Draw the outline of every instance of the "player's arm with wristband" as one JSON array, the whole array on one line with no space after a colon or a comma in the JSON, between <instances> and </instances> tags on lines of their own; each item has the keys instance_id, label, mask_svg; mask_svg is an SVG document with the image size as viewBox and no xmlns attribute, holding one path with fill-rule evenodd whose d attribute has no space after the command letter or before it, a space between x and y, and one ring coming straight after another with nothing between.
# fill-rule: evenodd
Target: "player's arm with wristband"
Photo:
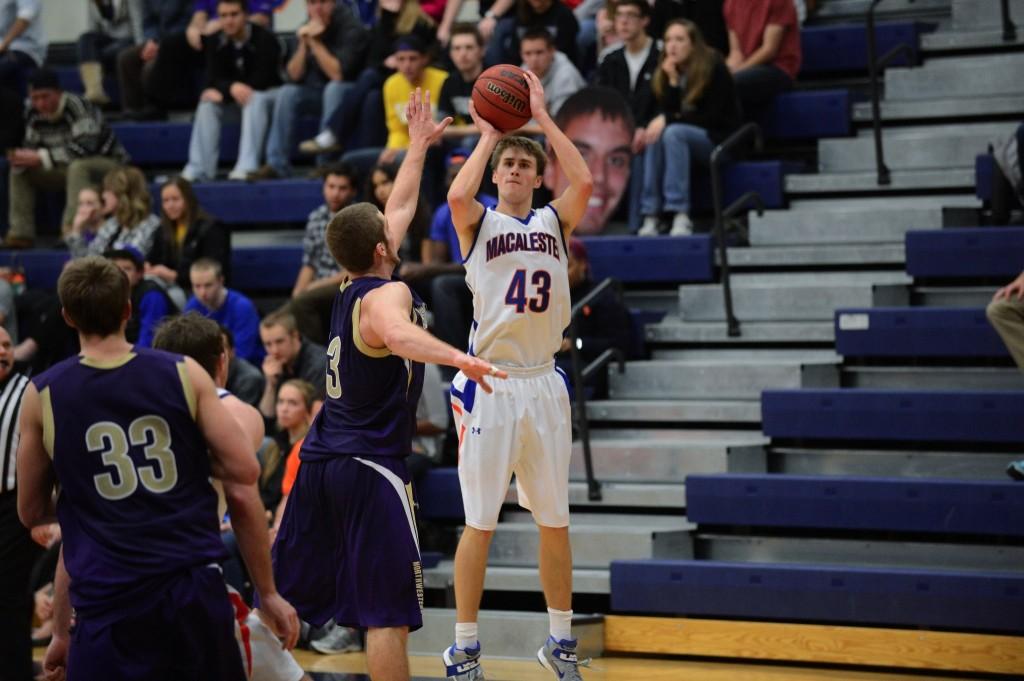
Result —
<instances>
[{"instance_id":1,"label":"player's arm with wristband","mask_svg":"<svg viewBox=\"0 0 1024 681\"><path fill-rule=\"evenodd\" d=\"M450 116L436 124L433 120L430 98L430 92L417 88L410 94L406 112L410 142L405 157L395 179L394 186L384 210L388 233L392 248L397 254L416 212L420 186L427 149L442 137L444 131L453 120Z\"/></svg>"},{"instance_id":2,"label":"player's arm with wristband","mask_svg":"<svg viewBox=\"0 0 1024 681\"><path fill-rule=\"evenodd\" d=\"M491 389L485 377L507 378L507 373L477 357L471 356L447 344L410 320L412 297L408 286L403 283L395 282L381 286L363 297L359 331L364 342L375 348L386 347L395 355L418 362L448 365L459 369L469 378L477 382L489 394Z\"/></svg>"},{"instance_id":3,"label":"player's arm with wristband","mask_svg":"<svg viewBox=\"0 0 1024 681\"><path fill-rule=\"evenodd\" d=\"M530 87L530 104L534 119L540 126L570 183L561 196L551 202L552 207L556 210L561 221L566 238L570 235L584 215L593 189L593 177L585 161L577 148L555 123L546 108L543 87L537 75L527 70L524 74Z\"/></svg>"},{"instance_id":4,"label":"player's arm with wristband","mask_svg":"<svg viewBox=\"0 0 1024 681\"><path fill-rule=\"evenodd\" d=\"M475 233L485 209L483 205L475 199L495 146L504 135L479 115L470 99L469 112L481 136L472 152L457 174L450 186L447 196L452 221L457 233L463 253L469 252L475 237Z\"/></svg>"}]
</instances>

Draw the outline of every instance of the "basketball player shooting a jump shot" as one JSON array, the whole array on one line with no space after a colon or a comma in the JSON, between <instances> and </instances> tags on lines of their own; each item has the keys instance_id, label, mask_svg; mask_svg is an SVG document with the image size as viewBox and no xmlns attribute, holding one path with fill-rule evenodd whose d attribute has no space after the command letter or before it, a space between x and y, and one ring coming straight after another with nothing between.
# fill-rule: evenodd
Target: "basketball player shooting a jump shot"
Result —
<instances>
[{"instance_id":1,"label":"basketball player shooting a jump shot","mask_svg":"<svg viewBox=\"0 0 1024 681\"><path fill-rule=\"evenodd\" d=\"M536 75L526 71L533 114L571 183L562 195L541 209L532 210L533 192L540 187L547 158L540 144L524 137L506 136L469 108L482 137L451 186L448 199L464 259L467 283L473 294L474 319L469 352L509 373L509 380L495 384L491 395L479 390L473 380L460 372L452 382L452 402L460 444L459 475L467 523L455 556L456 642L442 654L449 680L470 681L483 679L477 623L489 546L512 474L516 475L519 504L531 511L540 533L539 571L550 620L550 635L537 654L539 662L563 681L579 680L575 641L571 635L572 562L568 531L569 519L568 485L571 444L570 402L564 376L556 372L553 359L570 320L567 239L584 215L592 190L592 176L579 151L555 124L546 109L542 85ZM486 209L474 199L489 162L499 199L496 209Z\"/></svg>"}]
</instances>

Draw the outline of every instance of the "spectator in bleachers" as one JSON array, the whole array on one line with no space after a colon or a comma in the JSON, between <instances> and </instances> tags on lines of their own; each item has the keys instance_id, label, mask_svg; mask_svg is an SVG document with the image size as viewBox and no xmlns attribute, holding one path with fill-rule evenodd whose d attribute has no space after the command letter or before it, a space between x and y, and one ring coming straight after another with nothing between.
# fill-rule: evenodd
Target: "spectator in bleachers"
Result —
<instances>
[{"instance_id":1,"label":"spectator in bleachers","mask_svg":"<svg viewBox=\"0 0 1024 681\"><path fill-rule=\"evenodd\" d=\"M698 27L687 19L670 20L666 30L660 67L652 79L652 87L661 113L646 127L645 165L641 209L644 219L639 236L656 236L661 232L662 213L670 214L671 226L669 234L674 236L691 234L693 227L689 214L691 208L690 187L691 164L708 165L714 147L740 125L740 119L732 76L719 55L705 43Z\"/></svg>"},{"instance_id":2,"label":"spectator in bleachers","mask_svg":"<svg viewBox=\"0 0 1024 681\"><path fill-rule=\"evenodd\" d=\"M410 285L424 301L430 302L431 298L429 280L420 278L421 272L417 266L423 262L429 232L431 215L426 201L419 200L405 239L398 249L398 255L402 265L396 270L396 274ZM393 189L399 166L395 164L378 164L370 173L365 195L367 200L375 205L383 212Z\"/></svg>"},{"instance_id":3,"label":"spectator in bleachers","mask_svg":"<svg viewBox=\"0 0 1024 681\"><path fill-rule=\"evenodd\" d=\"M144 260L142 254L130 244L119 244L103 252L103 256L114 262L127 275L131 288L131 315L125 330L126 340L141 347L151 347L156 328L164 318L176 312L175 306L160 285L144 277Z\"/></svg>"},{"instance_id":4,"label":"spectator in bleachers","mask_svg":"<svg viewBox=\"0 0 1024 681\"><path fill-rule=\"evenodd\" d=\"M351 163L359 173L364 173L375 164L387 165L400 163L410 142L406 112L410 96L418 88L430 94L431 106L436 109L442 87L448 76L447 72L429 65L430 59L428 49L416 34L401 36L396 42L393 55L397 71L383 83L383 111L387 129L387 137L384 147L371 147L349 151L342 158L343 162ZM431 166L437 165L436 154L430 153L424 175L424 192L429 196L432 185Z\"/></svg>"},{"instance_id":5,"label":"spectator in bleachers","mask_svg":"<svg viewBox=\"0 0 1024 681\"><path fill-rule=\"evenodd\" d=\"M483 40L475 25L467 23L460 23L452 27L448 44L448 53L454 69L445 80L440 92L438 107L438 114L441 118L451 116L454 122L446 128L443 134L444 140L452 140L461 146L470 147L475 145L475 141L479 136L479 132L473 124L469 112L469 103L475 81L483 69Z\"/></svg>"},{"instance_id":6,"label":"spectator in bleachers","mask_svg":"<svg viewBox=\"0 0 1024 681\"><path fill-rule=\"evenodd\" d=\"M299 377L317 387L317 399L324 399L326 362L326 347L302 338L298 331L294 316L288 311L277 311L264 318L260 323L260 337L267 354L261 364L266 383L259 405L260 412L268 419L274 417L278 390L285 381Z\"/></svg>"},{"instance_id":7,"label":"spectator in bleachers","mask_svg":"<svg viewBox=\"0 0 1024 681\"><path fill-rule=\"evenodd\" d=\"M514 5L514 0L480 0L477 4L479 19L476 25L484 44L488 43L493 34L498 21ZM436 33L437 39L442 46L448 46L453 28L457 22L464 0L447 0L443 16L438 25Z\"/></svg>"},{"instance_id":8,"label":"spectator in bleachers","mask_svg":"<svg viewBox=\"0 0 1024 681\"><path fill-rule=\"evenodd\" d=\"M290 173L290 156L294 146L295 132L299 113L315 113L320 115L321 129L325 129L328 121L340 106L347 91L351 90L362 66L366 47L367 33L357 17L347 5L330 0L306 0L309 21L296 31L298 43L286 64L287 81L277 93L266 151L266 164L249 175L250 179L270 179L287 177Z\"/></svg>"},{"instance_id":9,"label":"spectator in bleachers","mask_svg":"<svg viewBox=\"0 0 1024 681\"><path fill-rule=\"evenodd\" d=\"M217 7L220 31L205 40L206 83L194 118L189 147L189 160L181 174L189 182L215 180L220 148L221 120L229 106L234 114L241 109L241 130L237 162L228 177L233 180L245 180L248 174L258 169L280 79L280 46L273 33L247 20L245 0L219 0Z\"/></svg>"},{"instance_id":10,"label":"spectator in bleachers","mask_svg":"<svg viewBox=\"0 0 1024 681\"><path fill-rule=\"evenodd\" d=\"M302 265L293 288L289 309L295 317L300 333L315 342L325 344L336 293L346 275L326 247L325 238L326 228L331 218L340 210L354 201L357 194L358 180L353 168L345 164L334 164L323 169L323 190L324 203L310 214L307 220L303 242L303 252Z\"/></svg>"},{"instance_id":11,"label":"spectator in bleachers","mask_svg":"<svg viewBox=\"0 0 1024 681\"><path fill-rule=\"evenodd\" d=\"M530 29L523 33L519 42L520 55L523 69L529 70L539 77L544 89L544 96L548 111L555 116L566 99L586 84L579 71L567 55L557 50L554 39L546 28L540 27ZM540 134L539 127L534 122L528 127L535 128L534 134Z\"/></svg>"},{"instance_id":12,"label":"spectator in bleachers","mask_svg":"<svg viewBox=\"0 0 1024 681\"><path fill-rule=\"evenodd\" d=\"M12 168L9 180L10 202L10 227L5 243L6 248L25 248L33 246L35 235L35 212L36 192L41 189L58 190L64 189L68 198L61 222L66 231L72 223L77 209L76 197L82 188L95 183L105 174L127 160L127 154L93 105L76 95L61 91L56 73L49 69L39 69L29 77L31 108L26 114L23 147L8 151L8 160Z\"/></svg>"},{"instance_id":13,"label":"spectator in bleachers","mask_svg":"<svg viewBox=\"0 0 1024 681\"><path fill-rule=\"evenodd\" d=\"M88 0L88 30L79 36L77 44L80 76L84 87L84 98L102 108L112 103L103 84L104 73L116 73L117 56L121 51L134 45L141 45L144 41L142 23L142 0Z\"/></svg>"},{"instance_id":14,"label":"spectator in bleachers","mask_svg":"<svg viewBox=\"0 0 1024 681\"><path fill-rule=\"evenodd\" d=\"M385 119L381 115L383 104L383 84L399 67L395 48L402 38L414 36L429 55L433 50L435 27L433 20L423 12L416 0L383 0L379 6L379 19L370 32L365 67L359 75L353 88L346 93L338 109L321 126L321 131L315 138L303 142L300 146L302 153L315 154L380 147L385 144L388 134Z\"/></svg>"},{"instance_id":15,"label":"spectator in bleachers","mask_svg":"<svg viewBox=\"0 0 1024 681\"><path fill-rule=\"evenodd\" d=\"M161 231L161 219L151 212L151 198L146 178L140 170L130 165L110 171L103 179L103 197L105 209L110 211L111 215L88 244L71 234L66 239L73 257L84 255L101 255L110 248L121 248L127 244L139 252L146 263L161 264L166 250Z\"/></svg>"},{"instance_id":16,"label":"spectator in bleachers","mask_svg":"<svg viewBox=\"0 0 1024 681\"><path fill-rule=\"evenodd\" d=\"M643 152L646 145L646 127L657 113L657 104L651 86L651 80L658 67L659 51L655 42L646 32L649 24L650 6L646 0L618 0L614 12L615 31L624 46L609 53L601 62L597 70L596 84L614 89L630 104L636 128L633 136L629 194L629 226L633 228L640 223L640 198L643 184Z\"/></svg>"},{"instance_id":17,"label":"spectator in bleachers","mask_svg":"<svg viewBox=\"0 0 1024 681\"><path fill-rule=\"evenodd\" d=\"M212 319L231 331L236 352L241 358L254 363L260 362L264 355L259 336L259 315L253 302L243 294L225 286L223 273L218 262L205 258L200 258L191 265L189 272L193 294L184 306L184 312L195 312Z\"/></svg>"},{"instance_id":18,"label":"spectator in bleachers","mask_svg":"<svg viewBox=\"0 0 1024 681\"><path fill-rule=\"evenodd\" d=\"M726 0L723 10L729 34L729 51L726 64L734 77L744 116L748 119L757 119L777 95L791 89L801 64L801 48L799 26L793 0Z\"/></svg>"},{"instance_id":19,"label":"spectator in bleachers","mask_svg":"<svg viewBox=\"0 0 1024 681\"><path fill-rule=\"evenodd\" d=\"M487 47L484 61L487 66L503 63L513 63L520 54L520 40L527 31L537 28L544 28L552 36L556 49L564 54L574 64L577 60L577 47L576 43L579 25L572 11L561 0L518 0L515 9L501 18Z\"/></svg>"},{"instance_id":20,"label":"spectator in bleachers","mask_svg":"<svg viewBox=\"0 0 1024 681\"><path fill-rule=\"evenodd\" d=\"M724 56L729 54L730 48L728 33L723 12L724 0L654 0L651 15L651 20L648 30L652 36L663 36L669 21L678 18L688 19L699 27L707 44Z\"/></svg>"},{"instance_id":21,"label":"spectator in bleachers","mask_svg":"<svg viewBox=\"0 0 1024 681\"><path fill-rule=\"evenodd\" d=\"M23 98L26 90L26 80L30 74L44 63L48 44L44 34L40 19L41 9L41 0L0 0L0 89L13 91Z\"/></svg>"},{"instance_id":22,"label":"spectator in bleachers","mask_svg":"<svg viewBox=\"0 0 1024 681\"><path fill-rule=\"evenodd\" d=\"M147 276L157 276L169 286L176 285L186 292L190 287L189 271L193 262L201 258L207 258L220 264L225 280L230 282L231 244L231 234L229 229L202 209L191 185L188 181L179 176L168 179L161 187L161 221L164 243L163 264L151 264L146 271Z\"/></svg>"},{"instance_id":23,"label":"spectator in bleachers","mask_svg":"<svg viewBox=\"0 0 1024 681\"><path fill-rule=\"evenodd\" d=\"M592 72L596 63L598 53L599 33L599 25L607 22L607 10L608 0L584 0L573 9L573 13L579 25L579 31L577 35L577 53L579 60L578 65L583 73L588 74Z\"/></svg>"},{"instance_id":24,"label":"spectator in bleachers","mask_svg":"<svg viewBox=\"0 0 1024 681\"><path fill-rule=\"evenodd\" d=\"M630 182L631 150L635 132L635 125L629 103L620 93L607 87L593 86L578 91L567 99L554 118L556 124L580 151L592 173L593 189L589 204L575 231L580 235L596 234L603 231L618 207ZM544 173L544 186L557 197L569 186L569 180L549 145L549 160Z\"/></svg>"},{"instance_id":25,"label":"spectator in bleachers","mask_svg":"<svg viewBox=\"0 0 1024 681\"><path fill-rule=\"evenodd\" d=\"M278 507L283 495L283 481L287 467L287 461L293 449L305 436L312 422L314 411L314 404L317 400L316 389L307 381L294 378L283 382L278 392L275 408L275 427L273 431L273 445L267 449L261 462L261 471L259 487L264 506L269 512L274 512Z\"/></svg>"},{"instance_id":26,"label":"spectator in bleachers","mask_svg":"<svg viewBox=\"0 0 1024 681\"><path fill-rule=\"evenodd\" d=\"M65 240L70 234L81 243L87 244L93 240L100 227L106 219L100 189L96 186L87 186L80 190L77 197L77 208L69 231L65 236Z\"/></svg>"},{"instance_id":27,"label":"spectator in bleachers","mask_svg":"<svg viewBox=\"0 0 1024 681\"><path fill-rule=\"evenodd\" d=\"M243 401L257 408L262 397L265 385L265 379L259 368L236 355L233 336L230 330L221 324L221 331L228 360L228 373L226 389Z\"/></svg>"},{"instance_id":28,"label":"spectator in bleachers","mask_svg":"<svg viewBox=\"0 0 1024 681\"><path fill-rule=\"evenodd\" d=\"M160 116L153 106L147 102L147 96L159 91L169 69L184 69L186 65L172 64L170 59L162 60L164 74L154 70L162 43L173 35L182 33L187 27L190 18L191 0L143 0L142 22L144 43L123 49L117 56L117 65L122 107L127 115L143 118Z\"/></svg>"}]
</instances>

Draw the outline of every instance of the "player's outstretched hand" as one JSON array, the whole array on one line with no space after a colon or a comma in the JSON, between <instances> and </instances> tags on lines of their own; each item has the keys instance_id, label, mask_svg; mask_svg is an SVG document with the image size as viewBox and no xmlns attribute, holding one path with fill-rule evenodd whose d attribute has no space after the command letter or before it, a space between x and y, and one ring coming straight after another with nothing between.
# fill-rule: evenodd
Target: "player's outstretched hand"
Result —
<instances>
[{"instance_id":1,"label":"player's outstretched hand","mask_svg":"<svg viewBox=\"0 0 1024 681\"><path fill-rule=\"evenodd\" d=\"M531 71L525 70L524 75L528 83L530 94L530 105L533 118L540 122L544 116L549 116L547 108L543 86L538 76Z\"/></svg>"},{"instance_id":2,"label":"player's outstretched hand","mask_svg":"<svg viewBox=\"0 0 1024 681\"><path fill-rule=\"evenodd\" d=\"M458 368L470 379L479 384L487 393L491 393L492 389L486 379L490 377L501 379L509 378L507 372L499 369L493 365L479 358L467 355L465 359Z\"/></svg>"},{"instance_id":3,"label":"player's outstretched hand","mask_svg":"<svg viewBox=\"0 0 1024 681\"><path fill-rule=\"evenodd\" d=\"M423 141L428 147L440 139L444 131L453 121L453 117L448 117L438 123L434 122L431 107L429 90L424 92L418 87L410 95L406 113L409 134L411 142Z\"/></svg>"},{"instance_id":4,"label":"player's outstretched hand","mask_svg":"<svg viewBox=\"0 0 1024 681\"><path fill-rule=\"evenodd\" d=\"M259 609L257 611L259 618L281 639L285 649L290 650L294 648L298 640L300 629L299 619L296 611L293 606L289 603L278 593L273 593L266 597L261 596Z\"/></svg>"},{"instance_id":5,"label":"player's outstretched hand","mask_svg":"<svg viewBox=\"0 0 1024 681\"><path fill-rule=\"evenodd\" d=\"M63 681L65 677L69 644L69 638L55 635L51 639L44 656L43 663L43 678L47 681Z\"/></svg>"},{"instance_id":6,"label":"player's outstretched hand","mask_svg":"<svg viewBox=\"0 0 1024 681\"><path fill-rule=\"evenodd\" d=\"M469 109L470 115L481 135L493 135L500 136L502 133L496 129L493 125L481 117L477 111L471 97L469 104Z\"/></svg>"}]
</instances>

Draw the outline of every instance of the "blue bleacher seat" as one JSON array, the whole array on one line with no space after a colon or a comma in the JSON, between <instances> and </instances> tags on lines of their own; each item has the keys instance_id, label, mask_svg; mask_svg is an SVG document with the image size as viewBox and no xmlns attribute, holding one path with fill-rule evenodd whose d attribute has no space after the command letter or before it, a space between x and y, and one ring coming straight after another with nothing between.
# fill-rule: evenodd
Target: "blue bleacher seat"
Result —
<instances>
[{"instance_id":1,"label":"blue bleacher seat","mask_svg":"<svg viewBox=\"0 0 1024 681\"><path fill-rule=\"evenodd\" d=\"M723 167L724 208L748 191L757 191L760 195L767 209L785 208L785 175L803 172L806 167L801 163L792 161L770 160L768 161L741 161L728 164ZM699 215L713 215L712 190L709 172L702 168L695 168L691 178L691 195L693 199L693 213Z\"/></svg>"},{"instance_id":2,"label":"blue bleacher seat","mask_svg":"<svg viewBox=\"0 0 1024 681\"><path fill-rule=\"evenodd\" d=\"M316 180L294 179L252 183L223 181L196 183L194 189L200 204L210 213L226 224L304 223L311 212L323 203L322 182ZM154 196L160 187L153 186Z\"/></svg>"},{"instance_id":3,"label":"blue bleacher seat","mask_svg":"<svg viewBox=\"0 0 1024 681\"><path fill-rule=\"evenodd\" d=\"M427 519L442 520L464 520L464 512L457 467L440 467L429 470L424 477L417 481L415 487L415 496L419 504L419 512L420 516Z\"/></svg>"},{"instance_id":4,"label":"blue bleacher seat","mask_svg":"<svg viewBox=\"0 0 1024 681\"><path fill-rule=\"evenodd\" d=\"M906 272L914 277L947 278L1014 277L1024 270L1024 227L982 227L919 231L915 230L907 232L905 239L906 251Z\"/></svg>"},{"instance_id":5,"label":"blue bleacher seat","mask_svg":"<svg viewBox=\"0 0 1024 681\"><path fill-rule=\"evenodd\" d=\"M867 41L867 30L864 24L806 26L801 29L802 62L800 75L804 76L817 73L868 72ZM924 24L909 22L886 22L876 24L875 31L877 56L880 57L899 44L907 44L912 49L909 58L903 54L890 62L889 66L906 66L917 62L920 34L929 27Z\"/></svg>"},{"instance_id":6,"label":"blue bleacher seat","mask_svg":"<svg viewBox=\"0 0 1024 681\"><path fill-rule=\"evenodd\" d=\"M880 441L1000 443L1017 444L1024 442L1024 392L938 391L835 389L807 389L803 390L767 390L762 393L762 431L772 438Z\"/></svg>"},{"instance_id":7,"label":"blue bleacher seat","mask_svg":"<svg viewBox=\"0 0 1024 681\"><path fill-rule=\"evenodd\" d=\"M301 266L302 249L300 244L235 247L232 250L231 273L231 287L243 291L291 291Z\"/></svg>"},{"instance_id":8,"label":"blue bleacher seat","mask_svg":"<svg viewBox=\"0 0 1024 681\"><path fill-rule=\"evenodd\" d=\"M835 316L836 351L846 357L1008 357L1008 351L998 335L988 322L984 309L958 308L866 308L837 310Z\"/></svg>"},{"instance_id":9,"label":"blue bleacher seat","mask_svg":"<svg viewBox=\"0 0 1024 681\"><path fill-rule=\"evenodd\" d=\"M27 286L39 289L54 289L58 278L66 262L70 256L66 250L6 250L0 251L0 267L22 268L24 272Z\"/></svg>"},{"instance_id":10,"label":"blue bleacher seat","mask_svg":"<svg viewBox=\"0 0 1024 681\"><path fill-rule=\"evenodd\" d=\"M763 130L765 137L786 140L849 136L852 132L851 101L850 93L846 90L816 90L814 91L794 91L777 96L768 112L759 122Z\"/></svg>"},{"instance_id":11,"label":"blue bleacher seat","mask_svg":"<svg viewBox=\"0 0 1024 681\"><path fill-rule=\"evenodd\" d=\"M838 623L856 625L882 625L906 627L931 627L965 631L995 631L1018 634L1024 632L1024 575L1001 572L962 572L918 569L847 567L782 564L755 564L712 561L656 560L612 561L611 566L611 605L614 612Z\"/></svg>"},{"instance_id":12,"label":"blue bleacher seat","mask_svg":"<svg viewBox=\"0 0 1024 681\"><path fill-rule=\"evenodd\" d=\"M990 536L1024 537L1024 486L1011 481L1006 482L757 474L689 475L686 480L688 520L704 525L737 525L780 528L817 528L847 530L964 534Z\"/></svg>"},{"instance_id":13,"label":"blue bleacher seat","mask_svg":"<svg viewBox=\"0 0 1024 681\"><path fill-rule=\"evenodd\" d=\"M599 237L582 239L587 248L593 280L598 281L611 276L625 283L654 282L712 282L714 274L712 253L713 247L711 237L707 235L694 235L685 237L664 237L656 239L643 239L632 236L620 237Z\"/></svg>"}]
</instances>

